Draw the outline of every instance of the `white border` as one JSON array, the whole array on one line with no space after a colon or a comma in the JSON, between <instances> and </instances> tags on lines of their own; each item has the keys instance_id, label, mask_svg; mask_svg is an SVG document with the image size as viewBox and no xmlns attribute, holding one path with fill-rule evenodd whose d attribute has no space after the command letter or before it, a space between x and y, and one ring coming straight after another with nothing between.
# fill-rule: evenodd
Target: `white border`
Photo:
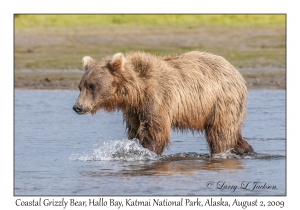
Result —
<instances>
[{"instance_id":1,"label":"white border","mask_svg":"<svg viewBox=\"0 0 300 210\"><path fill-rule=\"evenodd\" d=\"M94 0L78 1L36 1L29 0L25 1L7 1L1 3L1 45L1 59L2 63L1 74L1 87L0 87L2 102L1 106L3 115L1 118L1 139L2 143L1 152L1 200L0 205L2 209L16 209L21 207L15 207L15 201L18 197L13 197L13 93L13 14L16 13L287 13L287 108L287 157L288 161L287 172L287 197L258 197L258 199L265 201L272 200L285 201L285 207L296 207L298 198L297 194L299 182L296 178L299 171L299 166L297 163L299 150L297 146L298 141L299 113L299 83L297 75L299 74L298 53L299 49L299 11L296 9L298 4L285 1L263 1L259 0L245 1L235 0L225 1L221 0L217 1L193 1L189 0L181 1L160 1L156 0L148 1L107 1L103 2ZM225 197L226 200L233 201L235 197ZM254 199L254 197L245 197L245 200ZM127 197L116 197L116 199L124 199ZM50 207L37 208L40 209L49 209ZM83 200L87 200L87 197L82 197ZM79 200L80 197L73 197ZM167 209L174 209L170 207Z\"/></svg>"}]
</instances>

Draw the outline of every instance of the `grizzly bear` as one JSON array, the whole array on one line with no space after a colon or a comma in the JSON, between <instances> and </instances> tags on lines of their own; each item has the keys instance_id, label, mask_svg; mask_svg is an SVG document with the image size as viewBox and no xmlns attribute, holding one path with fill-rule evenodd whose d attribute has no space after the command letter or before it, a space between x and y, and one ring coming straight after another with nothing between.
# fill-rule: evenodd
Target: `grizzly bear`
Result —
<instances>
[{"instance_id":1,"label":"grizzly bear","mask_svg":"<svg viewBox=\"0 0 300 210\"><path fill-rule=\"evenodd\" d=\"M246 114L246 106L247 90L245 81L239 72L227 61L222 57L204 52L194 51L171 57L161 57L142 52L132 52L124 56L121 52L97 62L88 56L83 57L83 66L85 72L78 86L81 93L72 109L79 114L95 113L100 109L110 112L117 110L122 111L129 139L138 138L142 146L160 155L170 143L170 129L174 128L182 131L186 130L204 132L211 154L222 153L230 149L238 154L253 153L253 149L241 135L241 126Z\"/></svg>"}]
</instances>

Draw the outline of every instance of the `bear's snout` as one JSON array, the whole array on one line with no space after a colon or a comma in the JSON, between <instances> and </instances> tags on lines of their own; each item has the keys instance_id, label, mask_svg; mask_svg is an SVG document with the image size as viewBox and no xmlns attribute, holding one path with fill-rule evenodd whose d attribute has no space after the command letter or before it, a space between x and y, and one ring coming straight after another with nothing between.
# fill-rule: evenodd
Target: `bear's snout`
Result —
<instances>
[{"instance_id":1,"label":"bear's snout","mask_svg":"<svg viewBox=\"0 0 300 210\"><path fill-rule=\"evenodd\" d=\"M80 105L78 104L76 104L73 106L73 110L78 114L84 113L83 112L83 107Z\"/></svg>"}]
</instances>

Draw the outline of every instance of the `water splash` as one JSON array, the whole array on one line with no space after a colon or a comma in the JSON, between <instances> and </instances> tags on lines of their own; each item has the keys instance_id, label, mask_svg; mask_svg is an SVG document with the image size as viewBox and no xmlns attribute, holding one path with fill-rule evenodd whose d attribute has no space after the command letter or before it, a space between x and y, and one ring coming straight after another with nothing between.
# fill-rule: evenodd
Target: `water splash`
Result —
<instances>
[{"instance_id":1,"label":"water splash","mask_svg":"<svg viewBox=\"0 0 300 210\"><path fill-rule=\"evenodd\" d=\"M158 156L153 152L143 147L142 146L137 139L132 139L134 140L112 140L104 142L104 145L94 150L92 155L81 155L80 157L74 158L74 157L70 159L74 159L88 161L104 161L102 160L109 161L145 161L150 160L154 161L158 160Z\"/></svg>"}]
</instances>

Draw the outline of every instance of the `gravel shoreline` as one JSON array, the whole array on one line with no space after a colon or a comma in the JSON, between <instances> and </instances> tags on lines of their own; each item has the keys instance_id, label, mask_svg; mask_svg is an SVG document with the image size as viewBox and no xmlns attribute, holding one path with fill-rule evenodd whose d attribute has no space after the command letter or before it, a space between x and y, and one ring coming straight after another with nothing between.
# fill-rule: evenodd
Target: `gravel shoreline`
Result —
<instances>
[{"instance_id":1,"label":"gravel shoreline","mask_svg":"<svg viewBox=\"0 0 300 210\"><path fill-rule=\"evenodd\" d=\"M15 30L14 57L14 85L15 89L77 89L77 86L84 72L81 70L81 57L88 55L98 60L104 57L119 52L127 53L131 51L144 51L152 54L161 55L175 55L194 50L206 51L214 54L222 56L237 68L245 78L249 89L286 89L286 29L282 26L256 27L246 27L200 26L193 28L189 28L181 26L176 27L164 26L150 28L144 27L86 27L27 29L21 30Z\"/></svg>"},{"instance_id":2,"label":"gravel shoreline","mask_svg":"<svg viewBox=\"0 0 300 210\"><path fill-rule=\"evenodd\" d=\"M40 90L76 90L80 80L85 71L81 70L55 70L37 71L26 70L22 71L15 71L14 78L14 85L15 89ZM243 75L247 83L248 89L286 89L286 81L285 72L281 71L275 74L267 75L261 74L257 76L249 75L247 77L247 72Z\"/></svg>"}]
</instances>

